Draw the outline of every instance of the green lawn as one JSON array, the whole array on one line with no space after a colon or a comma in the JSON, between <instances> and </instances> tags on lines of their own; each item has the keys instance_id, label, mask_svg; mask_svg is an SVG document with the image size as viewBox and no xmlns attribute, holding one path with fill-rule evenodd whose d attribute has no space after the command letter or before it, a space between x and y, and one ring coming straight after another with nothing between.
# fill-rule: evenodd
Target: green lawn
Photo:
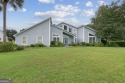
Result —
<instances>
[{"instance_id":1,"label":"green lawn","mask_svg":"<svg viewBox=\"0 0 125 83\"><path fill-rule=\"evenodd\" d=\"M125 83L125 48L120 48L92 47L67 47L69 48L64 47L62 48L28 48L23 51L10 52L4 53L0 53L0 78L8 78L12 79L14 83Z\"/></svg>"}]
</instances>

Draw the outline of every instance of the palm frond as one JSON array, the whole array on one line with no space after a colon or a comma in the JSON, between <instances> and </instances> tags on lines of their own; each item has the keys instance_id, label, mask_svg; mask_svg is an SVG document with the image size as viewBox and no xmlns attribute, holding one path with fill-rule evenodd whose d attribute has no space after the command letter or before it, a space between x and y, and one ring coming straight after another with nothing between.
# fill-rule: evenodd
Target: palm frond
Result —
<instances>
[{"instance_id":1,"label":"palm frond","mask_svg":"<svg viewBox=\"0 0 125 83\"><path fill-rule=\"evenodd\" d=\"M16 11L18 7L21 8L22 8L24 1L25 0L9 0L9 3Z\"/></svg>"}]
</instances>

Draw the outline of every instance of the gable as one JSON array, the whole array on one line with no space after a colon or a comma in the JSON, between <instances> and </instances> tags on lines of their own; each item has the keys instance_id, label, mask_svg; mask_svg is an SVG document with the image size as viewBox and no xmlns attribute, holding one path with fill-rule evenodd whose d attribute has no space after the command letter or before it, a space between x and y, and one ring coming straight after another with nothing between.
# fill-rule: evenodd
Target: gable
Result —
<instances>
[{"instance_id":1,"label":"gable","mask_svg":"<svg viewBox=\"0 0 125 83\"><path fill-rule=\"evenodd\" d=\"M16 36L23 33L28 31L32 29L33 28L35 28L42 24L46 23L47 22L48 22L48 26L50 26L52 23L51 18L47 18L49 19L46 19L43 21L30 27L14 35Z\"/></svg>"}]
</instances>

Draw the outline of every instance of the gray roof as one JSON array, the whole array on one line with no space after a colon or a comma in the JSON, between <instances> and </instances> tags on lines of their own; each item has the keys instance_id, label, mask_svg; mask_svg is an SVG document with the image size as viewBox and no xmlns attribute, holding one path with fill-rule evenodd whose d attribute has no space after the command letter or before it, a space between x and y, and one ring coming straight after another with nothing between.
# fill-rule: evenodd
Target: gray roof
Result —
<instances>
[{"instance_id":1,"label":"gray roof","mask_svg":"<svg viewBox=\"0 0 125 83\"><path fill-rule=\"evenodd\" d=\"M82 28L82 27L86 28L95 32L95 30L84 25L81 26L77 28Z\"/></svg>"},{"instance_id":2,"label":"gray roof","mask_svg":"<svg viewBox=\"0 0 125 83\"><path fill-rule=\"evenodd\" d=\"M33 28L38 25L42 23L43 23L48 20L52 20L51 18L48 18L44 20L28 28L14 35L15 36L16 36L32 28ZM52 25L52 21L51 22Z\"/></svg>"},{"instance_id":3,"label":"gray roof","mask_svg":"<svg viewBox=\"0 0 125 83\"><path fill-rule=\"evenodd\" d=\"M56 25L58 26L62 24L65 24L71 26L75 28L77 28L77 27L67 23L63 22L60 23Z\"/></svg>"}]
</instances>

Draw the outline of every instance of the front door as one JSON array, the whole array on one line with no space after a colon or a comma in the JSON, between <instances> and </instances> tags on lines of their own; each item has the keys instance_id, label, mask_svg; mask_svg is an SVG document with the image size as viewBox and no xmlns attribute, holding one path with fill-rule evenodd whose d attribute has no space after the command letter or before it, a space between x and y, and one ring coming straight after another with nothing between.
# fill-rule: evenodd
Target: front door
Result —
<instances>
[{"instance_id":1,"label":"front door","mask_svg":"<svg viewBox=\"0 0 125 83\"><path fill-rule=\"evenodd\" d=\"M63 43L66 45L68 45L68 38L63 38Z\"/></svg>"}]
</instances>

